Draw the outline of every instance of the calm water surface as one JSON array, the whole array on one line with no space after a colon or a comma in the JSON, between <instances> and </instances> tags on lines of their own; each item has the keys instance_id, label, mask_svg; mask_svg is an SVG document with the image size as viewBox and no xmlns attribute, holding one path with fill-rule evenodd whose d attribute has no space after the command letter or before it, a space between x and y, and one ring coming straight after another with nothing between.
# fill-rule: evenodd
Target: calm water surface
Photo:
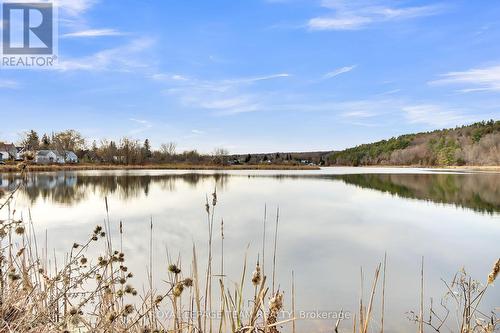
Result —
<instances>
[{"instance_id":1,"label":"calm water surface","mask_svg":"<svg viewBox=\"0 0 500 333\"><path fill-rule=\"evenodd\" d=\"M234 281L240 278L245 251L249 244L249 264L252 268L262 247L264 208L266 204L268 216L265 270L270 273L271 253L275 214L279 205L280 217L277 253L277 280L282 289L290 291L291 271L295 270L297 311L356 311L360 289L360 266L364 269L366 299L376 265L388 254L386 318L386 331L394 332L415 331L415 326L406 319L408 310L418 310L421 256L425 257L426 298L440 299L445 291L441 278L449 281L462 266L477 279L485 280L493 263L500 255L500 174L403 169L326 168L319 171L232 171L228 172L156 171L134 171L42 173L29 176L28 184L15 199L16 214L27 216L29 207L36 228L42 240L47 230L49 247L62 256L75 241L83 241L96 224L102 224L105 217L104 197L108 198L112 226L116 236L119 221L123 222L125 233L123 247L129 259L129 266L136 274L136 285L141 286L145 281L149 242L149 223L152 218L154 226L154 265L155 284L161 288L166 272L167 250L173 258L180 253L186 265L191 259L191 249L194 241L202 259L206 254L207 225L204 205L206 197L216 186L219 196L216 212L217 222L224 218L225 250L225 270ZM298 323L299 330L331 332L335 320L303 320ZM500 286L491 289L484 302L489 308L500 307ZM16 175L0 175L0 191L6 192L14 187L18 180ZM215 272L220 269L220 240L217 232L215 244ZM377 305L374 324L376 329L380 313ZM285 295L289 309L290 294ZM344 328L350 326L351 322L344 322Z\"/></svg>"}]
</instances>

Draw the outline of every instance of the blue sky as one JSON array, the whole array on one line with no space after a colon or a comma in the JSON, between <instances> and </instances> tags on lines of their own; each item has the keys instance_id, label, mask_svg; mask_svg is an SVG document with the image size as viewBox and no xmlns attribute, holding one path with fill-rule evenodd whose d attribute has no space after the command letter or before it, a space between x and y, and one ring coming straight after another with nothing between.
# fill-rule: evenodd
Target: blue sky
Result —
<instances>
[{"instance_id":1,"label":"blue sky","mask_svg":"<svg viewBox=\"0 0 500 333\"><path fill-rule=\"evenodd\" d=\"M262 0L161 1L145 0L59 0L59 65L49 70L0 70L0 140L17 141L22 132L32 128L42 133L71 128L81 131L89 141L105 138L116 139L125 136L142 140L148 137L157 148L162 142L176 141L180 150L191 149L209 152L216 147L224 147L235 153L250 152L322 150L337 149L406 133L454 126L500 116L500 6L496 1Z\"/></svg>"}]
</instances>

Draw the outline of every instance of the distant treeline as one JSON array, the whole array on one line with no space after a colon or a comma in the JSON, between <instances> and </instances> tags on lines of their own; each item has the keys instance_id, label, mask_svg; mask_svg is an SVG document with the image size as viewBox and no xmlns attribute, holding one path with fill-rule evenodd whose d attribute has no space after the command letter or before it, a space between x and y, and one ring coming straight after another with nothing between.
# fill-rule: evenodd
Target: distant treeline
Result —
<instances>
[{"instance_id":1,"label":"distant treeline","mask_svg":"<svg viewBox=\"0 0 500 333\"><path fill-rule=\"evenodd\" d=\"M328 163L332 165L360 166L367 165L397 165L436 166L467 165L500 165L500 121L489 120L451 129L445 129L422 133L405 135L369 144L365 144L338 152L329 153Z\"/></svg>"},{"instance_id":2,"label":"distant treeline","mask_svg":"<svg viewBox=\"0 0 500 333\"><path fill-rule=\"evenodd\" d=\"M82 134L74 130L67 130L50 134L44 134L40 137L34 129L25 133L24 137L19 144L25 149L24 158L28 160L33 159L36 151L49 149L60 151L74 151L82 163L90 163L119 164L126 165L156 163L178 163L201 164L214 163L219 164L224 162L228 152L222 148L215 149L212 154L200 154L196 150L177 152L177 144L173 142L163 143L156 149L153 149L149 139L141 141L125 137L116 141L105 139L90 142L84 138Z\"/></svg>"},{"instance_id":3,"label":"distant treeline","mask_svg":"<svg viewBox=\"0 0 500 333\"><path fill-rule=\"evenodd\" d=\"M455 128L415 134L409 134L336 152L277 153L233 155L223 148L215 149L211 154L202 154L195 150L178 152L176 142L162 143L156 150L152 148L151 142L147 139L142 142L125 137L116 141L106 139L89 142L77 131L69 130L40 136L35 130L28 131L20 144L26 151L24 157L29 160L34 158L34 152L43 149L53 149L61 151L75 151L81 162L88 163L117 164L126 165L164 163L202 165L267 164L288 165L336 165L353 166L374 165L429 166L474 165L500 165L500 121L489 120Z\"/></svg>"}]
</instances>

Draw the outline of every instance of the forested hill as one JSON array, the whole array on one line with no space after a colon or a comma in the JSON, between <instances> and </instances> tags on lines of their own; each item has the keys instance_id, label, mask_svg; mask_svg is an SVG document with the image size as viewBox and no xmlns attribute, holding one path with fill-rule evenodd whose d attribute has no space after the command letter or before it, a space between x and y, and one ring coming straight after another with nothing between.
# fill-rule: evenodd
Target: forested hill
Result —
<instances>
[{"instance_id":1,"label":"forested hill","mask_svg":"<svg viewBox=\"0 0 500 333\"><path fill-rule=\"evenodd\" d=\"M328 155L328 162L332 165L346 165L350 166L373 165L404 165L427 166L474 165L500 165L500 121L490 120L451 129L436 130L431 132L403 135L398 137L369 144L365 144L338 152L333 152Z\"/></svg>"}]
</instances>

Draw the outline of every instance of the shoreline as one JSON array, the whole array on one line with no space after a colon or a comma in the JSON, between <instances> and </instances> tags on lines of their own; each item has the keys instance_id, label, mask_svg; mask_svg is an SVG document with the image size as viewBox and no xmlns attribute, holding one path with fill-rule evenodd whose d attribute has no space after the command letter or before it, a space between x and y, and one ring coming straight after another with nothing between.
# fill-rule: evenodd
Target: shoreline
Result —
<instances>
[{"instance_id":1,"label":"shoreline","mask_svg":"<svg viewBox=\"0 0 500 333\"><path fill-rule=\"evenodd\" d=\"M316 166L300 165L279 165L275 164L267 165L232 165L228 166L214 165L175 164L158 164L136 165L115 165L83 164L67 165L28 165L29 172L47 172L70 171L92 171L107 170L111 171L116 170L212 170L268 170L315 171L319 170L323 167ZM410 166L406 165L402 166L398 165L384 165L348 166L335 165L333 166L324 166L330 168L343 168L347 167L358 168L394 168L407 169L411 168L445 170L496 172L500 172L500 166L417 166L419 165ZM6 165L0 165L0 173L16 173L21 171L20 164L10 164Z\"/></svg>"},{"instance_id":2,"label":"shoreline","mask_svg":"<svg viewBox=\"0 0 500 333\"><path fill-rule=\"evenodd\" d=\"M73 171L112 170L320 170L320 167L316 166L288 165L233 165L229 166L213 165L176 164L158 164L136 165L110 165L82 164L70 165L27 165L30 172L46 172L69 171ZM0 165L0 173L14 173L21 172L20 165L15 165Z\"/></svg>"},{"instance_id":3,"label":"shoreline","mask_svg":"<svg viewBox=\"0 0 500 333\"><path fill-rule=\"evenodd\" d=\"M399 168L404 169L408 168L429 169L446 170L469 171L483 171L496 172L500 172L500 166L466 166L468 165L462 166L431 166L409 165L368 165L364 166L352 167L354 168L362 168L360 167L367 168ZM352 166L329 166L332 167L350 167Z\"/></svg>"}]
</instances>

